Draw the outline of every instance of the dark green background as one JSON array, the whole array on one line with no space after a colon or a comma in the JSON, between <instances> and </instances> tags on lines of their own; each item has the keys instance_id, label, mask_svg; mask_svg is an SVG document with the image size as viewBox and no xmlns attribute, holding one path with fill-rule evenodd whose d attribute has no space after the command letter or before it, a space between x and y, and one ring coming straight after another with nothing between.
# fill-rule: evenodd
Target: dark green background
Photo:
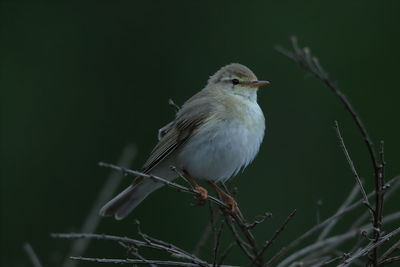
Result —
<instances>
[{"instance_id":1,"label":"dark green background","mask_svg":"<svg viewBox=\"0 0 400 267\"><path fill-rule=\"evenodd\" d=\"M248 218L270 211L275 216L256 231L259 240L269 238L282 220L295 208L299 211L289 228L276 243L275 250L316 222L316 202L322 199L321 217L333 213L355 183L338 143L333 127L334 119L340 122L347 145L361 176L367 180L366 189L372 189L372 172L366 148L350 118L336 98L316 80L274 50L276 44L289 45L288 38L295 33L303 45L308 45L352 102L363 119L375 143L385 138L388 178L400 173L399 78L400 46L399 1L114 1L70 4L35 2L2 1L0 8L1 29L0 44L1 75L0 80L1 105L1 266L30 266L21 248L24 241L30 242L46 266L57 266L66 253L70 242L50 239L49 232L77 232L110 170L97 167L97 161L116 162L123 147L129 143L136 143L139 153L132 168L139 169L156 141L157 129L173 118L174 112L167 102L170 97L180 104L203 87L208 77L225 64L239 62L251 68L259 78L271 81L271 87L260 89L259 102L267 118L266 136L258 157L233 183L239 188L238 202ZM208 219L207 207L190 207L195 201L189 197L164 188L150 196L129 218L120 222L104 219L98 232L128 235L135 234L134 218L140 219L145 232L191 250ZM125 257L125 253L115 245L95 242L86 256ZM229 263L243 264L239 252L227 259ZM397 195L386 208L387 212L393 211L400 200ZM128 178L122 186L129 184Z\"/></svg>"}]
</instances>

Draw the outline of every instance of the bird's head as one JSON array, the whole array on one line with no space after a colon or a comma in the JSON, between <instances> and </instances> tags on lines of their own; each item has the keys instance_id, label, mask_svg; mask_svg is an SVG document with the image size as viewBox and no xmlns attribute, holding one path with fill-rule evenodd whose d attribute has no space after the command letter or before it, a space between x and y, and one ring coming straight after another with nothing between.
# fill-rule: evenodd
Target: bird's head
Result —
<instances>
[{"instance_id":1,"label":"bird's head","mask_svg":"<svg viewBox=\"0 0 400 267\"><path fill-rule=\"evenodd\" d=\"M258 80L254 73L250 69L243 65L237 63L233 63L223 67L210 77L208 81L208 86L215 88L221 89L229 93L232 93L252 98L253 96L256 97L256 93L258 88L265 85L269 85L269 81Z\"/></svg>"}]
</instances>

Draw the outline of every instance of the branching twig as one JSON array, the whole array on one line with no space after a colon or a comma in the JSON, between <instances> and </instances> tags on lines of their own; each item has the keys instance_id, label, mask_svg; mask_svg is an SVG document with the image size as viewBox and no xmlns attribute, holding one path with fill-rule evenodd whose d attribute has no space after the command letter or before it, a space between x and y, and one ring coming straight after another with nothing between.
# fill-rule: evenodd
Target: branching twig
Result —
<instances>
[{"instance_id":1,"label":"branching twig","mask_svg":"<svg viewBox=\"0 0 400 267\"><path fill-rule=\"evenodd\" d=\"M271 239L266 241L263 246L260 250L253 262L252 262L250 266L254 266L252 265L255 264L257 260L262 259L264 255L267 250L274 242L278 237L280 234L286 227L289 222L295 215L297 211L298 210L295 210L291 212L284 222L275 232Z\"/></svg>"},{"instance_id":2,"label":"branching twig","mask_svg":"<svg viewBox=\"0 0 400 267\"><path fill-rule=\"evenodd\" d=\"M400 227L398 228L382 237L376 242L372 242L367 246L363 249L360 250L356 253L350 257L345 260L344 261L342 264L338 265L338 267L350 266L351 262L360 257L366 255L376 248L377 248L387 241L392 237L400 233Z\"/></svg>"},{"instance_id":3,"label":"branching twig","mask_svg":"<svg viewBox=\"0 0 400 267\"><path fill-rule=\"evenodd\" d=\"M196 267L199 265L192 263L173 261L169 261L151 260L129 259L113 259L99 258L77 257L70 257L70 259L77 260L93 262L100 263L104 263L125 264L154 264L158 265L177 266L192 267ZM225 265L220 266L223 267L237 267L239 266ZM210 267L213 266L209 264L206 266Z\"/></svg>"},{"instance_id":4,"label":"branching twig","mask_svg":"<svg viewBox=\"0 0 400 267\"><path fill-rule=\"evenodd\" d=\"M326 72L322 67L319 62L317 58L311 56L309 48L300 49L296 36L291 38L292 47L294 52L292 52L279 46L276 47L277 51L296 62L303 68L311 73L317 78L323 82L325 86L331 90L339 99L341 101L345 108L351 115L355 123L363 137L365 143L367 147L376 176L378 176L378 164L375 152L372 141L363 123L354 108L350 102L347 98L331 80Z\"/></svg>"},{"instance_id":5,"label":"branching twig","mask_svg":"<svg viewBox=\"0 0 400 267\"><path fill-rule=\"evenodd\" d=\"M336 212L335 214L321 222L320 224L316 225L295 239L286 246L285 246L269 261L269 265L277 261L287 254L290 250L294 248L302 242L313 234L322 229L331 222L336 219L348 213L358 207L362 205L364 200L362 199L361 199L356 202L341 211ZM400 179L400 176L395 177L389 181L389 185L391 183L398 183ZM368 198L372 197L375 193L376 192L372 192L368 194Z\"/></svg>"},{"instance_id":6,"label":"branching twig","mask_svg":"<svg viewBox=\"0 0 400 267\"><path fill-rule=\"evenodd\" d=\"M346 209L354 200L358 193L359 189L357 185L355 185L350 193L346 199L339 208L337 212L338 213L340 213ZM330 222L323 230L319 236L318 235L317 241L320 241L324 239L329 233L333 227L334 227L338 220L338 218L336 218Z\"/></svg>"},{"instance_id":7,"label":"branching twig","mask_svg":"<svg viewBox=\"0 0 400 267\"><path fill-rule=\"evenodd\" d=\"M98 214L98 211L101 207L107 201L111 198L124 177L120 173L112 172L109 176L104 184L93 205L81 229L81 232L88 233L93 233L97 227L99 223L101 218ZM118 165L124 167L129 167L132 163L136 154L136 147L133 145L127 145L123 150L120 158L118 161ZM83 255L85 251L89 245L90 239L79 239L72 243L69 255ZM62 266L65 267L74 267L78 265L78 261L71 261L67 259L64 262Z\"/></svg>"},{"instance_id":8,"label":"branching twig","mask_svg":"<svg viewBox=\"0 0 400 267\"><path fill-rule=\"evenodd\" d=\"M286 266L290 263L303 256L311 252L325 247L333 244L332 248L336 247L345 241L358 236L362 232L359 230L364 228L366 233L373 231L373 227L367 225L363 225L360 229L354 229L347 232L343 234L331 237L312 244L299 250L299 251L293 253L288 257L287 257L281 262L276 267L281 267ZM389 215L385 217L385 222L389 222L394 220L398 220L400 217L400 211ZM389 236L385 236L387 240L399 232L399 229L394 230ZM382 243L374 247L379 247ZM368 250L368 252L372 250L372 248Z\"/></svg>"},{"instance_id":9,"label":"branching twig","mask_svg":"<svg viewBox=\"0 0 400 267\"><path fill-rule=\"evenodd\" d=\"M136 171L125 168L123 168L113 164L103 162L99 162L99 166L113 169L119 171L123 173L129 174L135 177L139 176L150 179L156 182L163 184L179 191L182 192L188 193L193 195L200 196L200 192L199 192L195 190L181 185L167 180L163 178L157 176L151 175ZM208 196L208 200L212 201L213 202L219 206L224 208L229 210L229 206L224 203L220 200L212 196Z\"/></svg>"}]
</instances>

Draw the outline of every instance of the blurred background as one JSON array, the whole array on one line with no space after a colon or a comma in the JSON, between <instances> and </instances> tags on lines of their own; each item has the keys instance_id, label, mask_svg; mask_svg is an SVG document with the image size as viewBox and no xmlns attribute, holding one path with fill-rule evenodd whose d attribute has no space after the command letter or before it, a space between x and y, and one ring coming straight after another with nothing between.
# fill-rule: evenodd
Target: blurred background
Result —
<instances>
[{"instance_id":1,"label":"blurred background","mask_svg":"<svg viewBox=\"0 0 400 267\"><path fill-rule=\"evenodd\" d=\"M260 241L270 238L278 226L293 209L297 209L297 215L269 253L273 252L316 223L319 216L325 218L334 212L354 185L354 180L339 146L333 126L338 119L346 143L360 175L365 178L368 191L372 189L372 170L366 148L349 115L335 96L319 82L274 49L277 44L290 47L289 37L296 34L302 46L309 46L358 111L375 143L385 139L388 179L400 173L399 83L398 78L400 56L399 1L312 1L118 1L114 2L104 1L72 3L2 1L0 7L1 33L0 37L1 157L1 266L31 266L22 248L24 242L30 243L46 266L58 266L68 254L71 241L50 239L49 233L79 231L110 171L97 166L98 161L117 162L126 144L136 144L137 154L131 168L139 169L155 144L158 129L174 118L174 110L167 104L170 97L179 105L206 85L207 78L222 66L232 62L239 62L251 68L259 78L269 80L272 85L259 91L259 103L267 118L267 132L258 157L247 169L231 182L238 188L237 201L249 220L269 210L274 216L255 230ZM104 217L96 232L134 236L136 231L133 219L140 219L144 232L190 250L194 247L208 221L208 207L192 206L196 201L190 196L164 188L151 195L123 222ZM127 253L112 243L93 242L85 256L125 258ZM386 214L394 211L400 200L397 194L385 207ZM241 264L246 262L239 252L228 257L227 263ZM132 179L126 178L119 189L128 185ZM210 253L206 249L202 254L206 260ZM96 266L82 262L82 266Z\"/></svg>"}]
</instances>

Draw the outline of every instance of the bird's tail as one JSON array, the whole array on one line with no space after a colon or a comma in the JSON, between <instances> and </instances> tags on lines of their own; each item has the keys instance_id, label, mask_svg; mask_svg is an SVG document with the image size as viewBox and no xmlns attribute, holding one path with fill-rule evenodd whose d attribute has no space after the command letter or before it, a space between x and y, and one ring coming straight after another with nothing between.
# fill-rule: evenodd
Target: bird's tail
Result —
<instances>
[{"instance_id":1,"label":"bird's tail","mask_svg":"<svg viewBox=\"0 0 400 267\"><path fill-rule=\"evenodd\" d=\"M134 209L152 192L157 189L162 185L149 180L145 180L140 183L136 185L131 185L107 203L102 207L99 213L102 216L114 216L116 220L121 220L124 218Z\"/></svg>"}]
</instances>

